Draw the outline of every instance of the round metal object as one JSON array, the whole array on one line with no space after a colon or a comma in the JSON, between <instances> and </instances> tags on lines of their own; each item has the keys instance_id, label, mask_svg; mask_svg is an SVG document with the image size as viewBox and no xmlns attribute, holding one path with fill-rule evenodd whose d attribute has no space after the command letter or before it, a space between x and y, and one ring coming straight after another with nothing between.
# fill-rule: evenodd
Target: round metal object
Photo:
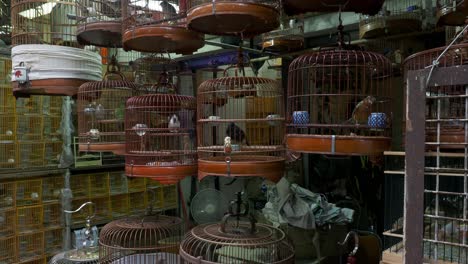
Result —
<instances>
[{"instance_id":1,"label":"round metal object","mask_svg":"<svg viewBox=\"0 0 468 264\"><path fill-rule=\"evenodd\" d=\"M338 12L340 4L342 7L341 11L346 12L353 12L371 15L375 15L381 8L385 0L321 0L317 1L303 0L284 0L284 9L288 15L294 15L301 14L309 12Z\"/></svg>"},{"instance_id":2,"label":"round metal object","mask_svg":"<svg viewBox=\"0 0 468 264\"><path fill-rule=\"evenodd\" d=\"M220 35L234 35L253 36L276 29L279 25L279 14L276 8L272 5L275 1L269 1L270 5L264 4L260 1L222 1L217 0L213 1L203 1L201 4L200 1L192 1L192 5L187 14L187 22L189 28L202 33Z\"/></svg>"},{"instance_id":3,"label":"round metal object","mask_svg":"<svg viewBox=\"0 0 468 264\"><path fill-rule=\"evenodd\" d=\"M92 45L102 47L122 47L122 23L119 21L101 21L82 25L78 25L77 32L77 38L78 42L82 45Z\"/></svg>"},{"instance_id":4,"label":"round metal object","mask_svg":"<svg viewBox=\"0 0 468 264\"><path fill-rule=\"evenodd\" d=\"M255 223L233 221L232 223L224 223L208 224L197 226L187 233L180 247L180 255L184 263L295 263L294 247L287 238L284 232L279 229L263 224L253 224Z\"/></svg>"},{"instance_id":5,"label":"round metal object","mask_svg":"<svg viewBox=\"0 0 468 264\"><path fill-rule=\"evenodd\" d=\"M104 226L100 232L99 243L99 263L124 263L128 264L147 263L163 263L172 264L179 263L177 256L181 239L184 231L183 222L180 218L158 215L151 216L131 217L113 221Z\"/></svg>"}]
</instances>

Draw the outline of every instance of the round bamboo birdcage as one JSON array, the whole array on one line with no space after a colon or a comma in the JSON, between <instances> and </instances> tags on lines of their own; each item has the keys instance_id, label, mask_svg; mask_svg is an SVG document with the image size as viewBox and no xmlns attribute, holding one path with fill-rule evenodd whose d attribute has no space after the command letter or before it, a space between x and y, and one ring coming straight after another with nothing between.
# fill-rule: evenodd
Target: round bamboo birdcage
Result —
<instances>
[{"instance_id":1,"label":"round bamboo birdcage","mask_svg":"<svg viewBox=\"0 0 468 264\"><path fill-rule=\"evenodd\" d=\"M311 153L351 155L365 155L382 153L390 147L392 111L391 106L391 88L390 77L392 73L392 67L390 61L384 56L376 53L357 50L348 50L340 48L324 49L320 51L302 55L293 61L289 66L287 105L287 147L293 151Z\"/></svg>"},{"instance_id":2,"label":"round bamboo birdcage","mask_svg":"<svg viewBox=\"0 0 468 264\"><path fill-rule=\"evenodd\" d=\"M256 224L254 219L249 222L236 220L231 222L227 220L231 215L227 215L221 223L207 224L201 225L194 228L186 234L184 239L181 244L180 249L181 263L189 264L204 263L295 263L295 256L294 247L288 239L286 235L282 230L263 224Z\"/></svg>"},{"instance_id":3,"label":"round bamboo birdcage","mask_svg":"<svg viewBox=\"0 0 468 264\"><path fill-rule=\"evenodd\" d=\"M317 1L303 0L284 0L284 9L288 15L296 15L305 13L310 12L334 12L338 11L341 5L341 11L346 12L353 12L371 15L375 15L380 9L385 0L321 0Z\"/></svg>"},{"instance_id":4,"label":"round bamboo birdcage","mask_svg":"<svg viewBox=\"0 0 468 264\"><path fill-rule=\"evenodd\" d=\"M77 0L77 40L82 45L91 45L103 47L122 47L122 18L121 5L120 1L84 0Z\"/></svg>"},{"instance_id":5,"label":"round bamboo birdcage","mask_svg":"<svg viewBox=\"0 0 468 264\"><path fill-rule=\"evenodd\" d=\"M359 28L360 38L376 38L388 35L393 35L419 31L422 29L422 21L424 18L423 4L421 0L387 0L378 14L374 16L362 15L360 18L360 26Z\"/></svg>"},{"instance_id":6,"label":"round bamboo birdcage","mask_svg":"<svg viewBox=\"0 0 468 264\"><path fill-rule=\"evenodd\" d=\"M427 87L426 92L426 147L430 149L461 150L465 149L468 140L466 136L466 125L467 115L466 108L468 104L466 100L467 85L452 85L446 86ZM434 61L438 58L447 47L445 46L438 48L432 49L420 52L408 57L404 63L404 70L406 76L409 71L421 70L431 66ZM441 57L437 66L438 68L445 67L468 65L468 42L464 42L450 47ZM409 86L408 89L416 89Z\"/></svg>"},{"instance_id":7,"label":"round bamboo birdcage","mask_svg":"<svg viewBox=\"0 0 468 264\"><path fill-rule=\"evenodd\" d=\"M468 16L468 1L464 0L437 0L437 24L440 25L456 26L465 24L465 22Z\"/></svg>"},{"instance_id":8,"label":"round bamboo birdcage","mask_svg":"<svg viewBox=\"0 0 468 264\"><path fill-rule=\"evenodd\" d=\"M231 77L227 75L229 68L225 72L223 77L205 81L199 87L197 93L198 119L197 124L198 146L198 175L199 179L209 176L256 176L266 178L276 182L283 176L284 168L284 147L283 143L284 131L284 120L283 93L277 81L267 78L238 76L245 70L243 67L235 68L235 75Z\"/></svg>"},{"instance_id":9,"label":"round bamboo birdcage","mask_svg":"<svg viewBox=\"0 0 468 264\"><path fill-rule=\"evenodd\" d=\"M66 46L73 47L79 47L76 37L76 21L73 15L76 14L77 6L76 1L68 0L64 0L59 2L51 0L11 0L11 7L12 35L12 43L14 46L28 44L45 44Z\"/></svg>"},{"instance_id":10,"label":"round bamboo birdcage","mask_svg":"<svg viewBox=\"0 0 468 264\"><path fill-rule=\"evenodd\" d=\"M187 176L195 175L197 170L197 162L195 121L196 101L195 97L172 94L150 94L146 95L133 97L128 100L126 106L126 117L125 128L126 142L125 167L126 175L132 177L145 177L153 179L165 184L175 183Z\"/></svg>"},{"instance_id":11,"label":"round bamboo birdcage","mask_svg":"<svg viewBox=\"0 0 468 264\"><path fill-rule=\"evenodd\" d=\"M143 92L135 83L127 81L120 72L117 62L113 56L113 62L108 65L107 72L104 77L104 81L88 82L80 86L78 93L77 107L78 109L78 123L79 147L80 151L93 152L112 152L119 155L125 155L125 132L124 128L125 116L125 103L128 98L139 95ZM117 76L117 79L111 79L111 76Z\"/></svg>"},{"instance_id":12,"label":"round bamboo birdcage","mask_svg":"<svg viewBox=\"0 0 468 264\"><path fill-rule=\"evenodd\" d=\"M231 0L189 0L189 9L187 15L187 22L189 28L202 33L220 35L241 35L245 37L253 36L276 29L279 25L279 1L275 0L239 0L235 1Z\"/></svg>"},{"instance_id":13,"label":"round bamboo birdcage","mask_svg":"<svg viewBox=\"0 0 468 264\"><path fill-rule=\"evenodd\" d=\"M104 264L108 264L112 263L119 264L158 263L176 264L179 263L178 256L180 241L184 233L183 222L180 218L158 215L151 215L149 216L124 218L109 223L102 228L99 239L99 263Z\"/></svg>"},{"instance_id":14,"label":"round bamboo birdcage","mask_svg":"<svg viewBox=\"0 0 468 264\"><path fill-rule=\"evenodd\" d=\"M166 0L150 0L146 1L134 0L122 0L123 24L123 48L126 50L134 50L144 52L154 52L158 53L171 52L182 54L190 54L201 48L204 44L204 35L193 31L186 28L185 9L185 1L180 1L179 5L173 4Z\"/></svg>"},{"instance_id":15,"label":"round bamboo birdcage","mask_svg":"<svg viewBox=\"0 0 468 264\"><path fill-rule=\"evenodd\" d=\"M0 3L0 51L2 48L2 41L7 45L11 45L11 18L10 14L11 8L11 1L3 1L1 2Z\"/></svg>"}]
</instances>

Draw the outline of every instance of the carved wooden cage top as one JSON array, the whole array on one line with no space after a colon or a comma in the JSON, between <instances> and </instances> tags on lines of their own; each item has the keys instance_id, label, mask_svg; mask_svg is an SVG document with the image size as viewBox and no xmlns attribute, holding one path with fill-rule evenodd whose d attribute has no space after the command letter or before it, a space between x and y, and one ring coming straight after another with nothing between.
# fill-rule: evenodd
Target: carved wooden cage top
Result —
<instances>
[{"instance_id":1,"label":"carved wooden cage top","mask_svg":"<svg viewBox=\"0 0 468 264\"><path fill-rule=\"evenodd\" d=\"M387 148L390 140L392 116L391 101L391 86L390 79L392 70L390 61L382 55L376 53L357 50L331 49L303 55L294 60L289 67L287 111L287 121L288 147L298 151L316 153L355 154L359 155L380 152ZM371 140L369 145L364 141ZM302 140L311 140L311 142L301 141Z\"/></svg>"},{"instance_id":2,"label":"carved wooden cage top","mask_svg":"<svg viewBox=\"0 0 468 264\"><path fill-rule=\"evenodd\" d=\"M154 179L162 183L174 183L187 176L196 174L197 163L196 138L195 124L196 120L196 98L189 96L170 94L150 94L131 98L127 101L126 108L125 133L126 137L126 175L134 177L146 177Z\"/></svg>"}]
</instances>

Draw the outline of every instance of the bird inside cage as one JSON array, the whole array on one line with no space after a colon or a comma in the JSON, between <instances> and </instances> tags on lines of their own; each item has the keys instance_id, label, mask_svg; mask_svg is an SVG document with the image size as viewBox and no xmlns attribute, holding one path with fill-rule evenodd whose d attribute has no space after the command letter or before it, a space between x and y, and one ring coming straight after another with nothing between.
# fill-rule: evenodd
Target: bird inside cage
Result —
<instances>
[{"instance_id":1,"label":"bird inside cage","mask_svg":"<svg viewBox=\"0 0 468 264\"><path fill-rule=\"evenodd\" d=\"M238 126L235 123L231 122L228 126L226 130L226 136L230 137L232 141L233 141L238 144L241 144L245 142L245 143L248 147L250 145L247 138L246 133Z\"/></svg>"}]
</instances>

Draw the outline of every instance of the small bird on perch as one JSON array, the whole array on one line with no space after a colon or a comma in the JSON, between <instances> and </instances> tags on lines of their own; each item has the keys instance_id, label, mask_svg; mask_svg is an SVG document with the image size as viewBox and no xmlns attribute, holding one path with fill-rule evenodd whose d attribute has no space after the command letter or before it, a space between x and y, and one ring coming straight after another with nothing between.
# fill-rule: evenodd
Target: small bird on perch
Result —
<instances>
[{"instance_id":1,"label":"small bird on perch","mask_svg":"<svg viewBox=\"0 0 468 264\"><path fill-rule=\"evenodd\" d=\"M249 146L249 143L246 136L245 132L239 127L234 123L232 121L228 126L226 130L226 136L228 136L234 141L241 143L245 140L246 145Z\"/></svg>"},{"instance_id":2,"label":"small bird on perch","mask_svg":"<svg viewBox=\"0 0 468 264\"><path fill-rule=\"evenodd\" d=\"M355 124L360 124L367 123L369 115L371 114L371 109L372 105L376 102L376 98L372 96L368 96L365 98L356 105L352 113L351 117L347 122Z\"/></svg>"}]
</instances>

